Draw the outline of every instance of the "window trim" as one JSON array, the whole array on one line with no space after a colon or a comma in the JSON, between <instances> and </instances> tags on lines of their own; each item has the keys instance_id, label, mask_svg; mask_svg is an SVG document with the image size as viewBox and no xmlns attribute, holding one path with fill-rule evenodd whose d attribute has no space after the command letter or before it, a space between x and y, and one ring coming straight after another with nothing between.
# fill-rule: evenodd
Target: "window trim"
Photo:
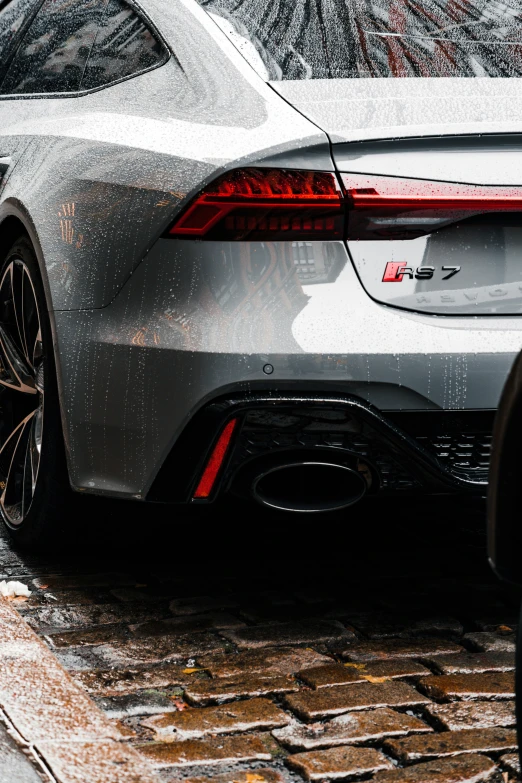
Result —
<instances>
[{"instance_id":1,"label":"window trim","mask_svg":"<svg viewBox=\"0 0 522 783\"><path fill-rule=\"evenodd\" d=\"M24 23L18 31L15 37L14 41L16 45L5 63L5 64L0 65L0 89L11 63L15 56L19 46L29 28L32 24L34 20L45 0L33 0L33 10L28 15ZM0 1L0 10L7 7L10 1L8 0L5 4Z\"/></svg>"},{"instance_id":2,"label":"window trim","mask_svg":"<svg viewBox=\"0 0 522 783\"><path fill-rule=\"evenodd\" d=\"M144 20L163 47L166 56L164 60L154 65L103 85L87 89L70 92L60 92L0 94L0 101L9 100L40 100L48 98L57 99L70 99L95 93L125 82L142 75L153 71L167 64L173 58L181 69L179 61L171 47L150 18L146 11L134 0L123 0L138 16ZM36 9L23 27L19 34L20 42L40 10L45 0L35 0ZM17 46L4 68L0 69L0 90L8 70L18 50Z\"/></svg>"}]
</instances>

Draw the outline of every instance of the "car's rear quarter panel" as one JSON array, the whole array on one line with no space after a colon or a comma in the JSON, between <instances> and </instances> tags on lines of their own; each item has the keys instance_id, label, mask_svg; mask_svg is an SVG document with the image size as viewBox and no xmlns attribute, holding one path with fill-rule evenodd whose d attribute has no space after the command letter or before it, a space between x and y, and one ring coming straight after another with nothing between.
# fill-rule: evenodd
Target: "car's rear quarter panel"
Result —
<instances>
[{"instance_id":1,"label":"car's rear quarter panel","mask_svg":"<svg viewBox=\"0 0 522 783\"><path fill-rule=\"evenodd\" d=\"M26 99L0 99L0 151L18 156L16 166L3 193L0 220L11 202L19 204L36 227L49 281L52 310L102 308L110 302L170 222L183 199L240 158L244 163L301 146L327 145L327 136L295 111L254 75L236 51L242 73L212 39L213 22L209 21L209 33L179 0L165 5L151 0L143 4L176 54L161 68L93 93L77 97ZM206 15L196 6L196 11L207 21Z\"/></svg>"}]
</instances>

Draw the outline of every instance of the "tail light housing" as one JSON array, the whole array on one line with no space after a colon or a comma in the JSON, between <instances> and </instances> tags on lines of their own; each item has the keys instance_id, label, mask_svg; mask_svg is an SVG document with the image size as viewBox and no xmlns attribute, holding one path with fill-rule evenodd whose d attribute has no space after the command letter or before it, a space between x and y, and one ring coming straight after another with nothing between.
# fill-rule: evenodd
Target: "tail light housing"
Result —
<instances>
[{"instance_id":1,"label":"tail light housing","mask_svg":"<svg viewBox=\"0 0 522 783\"><path fill-rule=\"evenodd\" d=\"M344 238L344 206L342 192L335 174L327 172L247 168L232 171L218 178L197 195L176 220L169 233L173 237L206 239L211 240L239 240L336 239Z\"/></svg>"},{"instance_id":2,"label":"tail light housing","mask_svg":"<svg viewBox=\"0 0 522 783\"><path fill-rule=\"evenodd\" d=\"M492 212L513 212L522 210L522 188L491 186L482 186L401 178L348 174L341 175L346 196L349 216L347 238L374 240L411 239L431 233L445 226L476 215Z\"/></svg>"},{"instance_id":3,"label":"tail light housing","mask_svg":"<svg viewBox=\"0 0 522 783\"><path fill-rule=\"evenodd\" d=\"M361 174L345 173L340 175L342 188L335 173L296 170L245 168L233 170L221 176L199 193L178 216L167 235L174 238L229 241L324 240L348 239L377 240L413 239L472 216L492 212L522 212L522 187L483 186Z\"/></svg>"}]
</instances>

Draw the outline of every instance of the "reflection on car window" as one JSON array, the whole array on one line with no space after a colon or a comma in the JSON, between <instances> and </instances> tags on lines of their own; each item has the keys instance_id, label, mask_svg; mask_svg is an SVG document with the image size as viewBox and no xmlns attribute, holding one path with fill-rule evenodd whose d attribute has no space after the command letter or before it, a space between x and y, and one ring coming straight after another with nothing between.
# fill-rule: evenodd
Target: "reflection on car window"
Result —
<instances>
[{"instance_id":1,"label":"reflection on car window","mask_svg":"<svg viewBox=\"0 0 522 783\"><path fill-rule=\"evenodd\" d=\"M270 79L362 78L367 77L505 77L522 75L522 0L265 0L198 0L213 17L221 16L228 24L221 26L233 41L249 42L256 48Z\"/></svg>"},{"instance_id":2,"label":"reflection on car window","mask_svg":"<svg viewBox=\"0 0 522 783\"><path fill-rule=\"evenodd\" d=\"M73 92L79 88L84 69L105 9L106 0L46 0L26 34L10 66L1 88L4 94L52 93Z\"/></svg>"},{"instance_id":3,"label":"reflection on car window","mask_svg":"<svg viewBox=\"0 0 522 783\"><path fill-rule=\"evenodd\" d=\"M144 71L166 61L168 56L162 44L157 40L143 20L121 0L109 0L106 19L98 35L90 57L82 84L82 90L101 86Z\"/></svg>"},{"instance_id":4,"label":"reflection on car window","mask_svg":"<svg viewBox=\"0 0 522 783\"><path fill-rule=\"evenodd\" d=\"M6 4L0 3L0 70L2 69L2 65L7 59L11 53L12 46L17 34L21 29L35 6L35 0L12 0Z\"/></svg>"}]
</instances>

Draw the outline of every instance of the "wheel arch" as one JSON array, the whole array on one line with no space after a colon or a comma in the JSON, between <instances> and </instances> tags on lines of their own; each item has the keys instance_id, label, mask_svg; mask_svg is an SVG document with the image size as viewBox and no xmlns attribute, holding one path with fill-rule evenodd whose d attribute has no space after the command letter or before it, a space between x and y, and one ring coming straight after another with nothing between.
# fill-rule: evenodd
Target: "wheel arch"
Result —
<instances>
[{"instance_id":1,"label":"wheel arch","mask_svg":"<svg viewBox=\"0 0 522 783\"><path fill-rule=\"evenodd\" d=\"M65 414L63 390L62 373L53 303L46 265L38 233L29 214L21 202L15 199L9 199L0 205L0 261L2 261L17 238L24 234L28 237L34 249L43 286L46 306L51 328L54 358L56 371L59 402L66 452L68 469L70 476L69 453L69 440L67 420Z\"/></svg>"},{"instance_id":2,"label":"wheel arch","mask_svg":"<svg viewBox=\"0 0 522 783\"><path fill-rule=\"evenodd\" d=\"M47 308L52 322L53 302L44 257L37 231L29 214L21 202L15 199L10 199L0 204L0 255L2 259L18 236L22 233L26 234L32 243L37 258L46 299Z\"/></svg>"}]
</instances>

